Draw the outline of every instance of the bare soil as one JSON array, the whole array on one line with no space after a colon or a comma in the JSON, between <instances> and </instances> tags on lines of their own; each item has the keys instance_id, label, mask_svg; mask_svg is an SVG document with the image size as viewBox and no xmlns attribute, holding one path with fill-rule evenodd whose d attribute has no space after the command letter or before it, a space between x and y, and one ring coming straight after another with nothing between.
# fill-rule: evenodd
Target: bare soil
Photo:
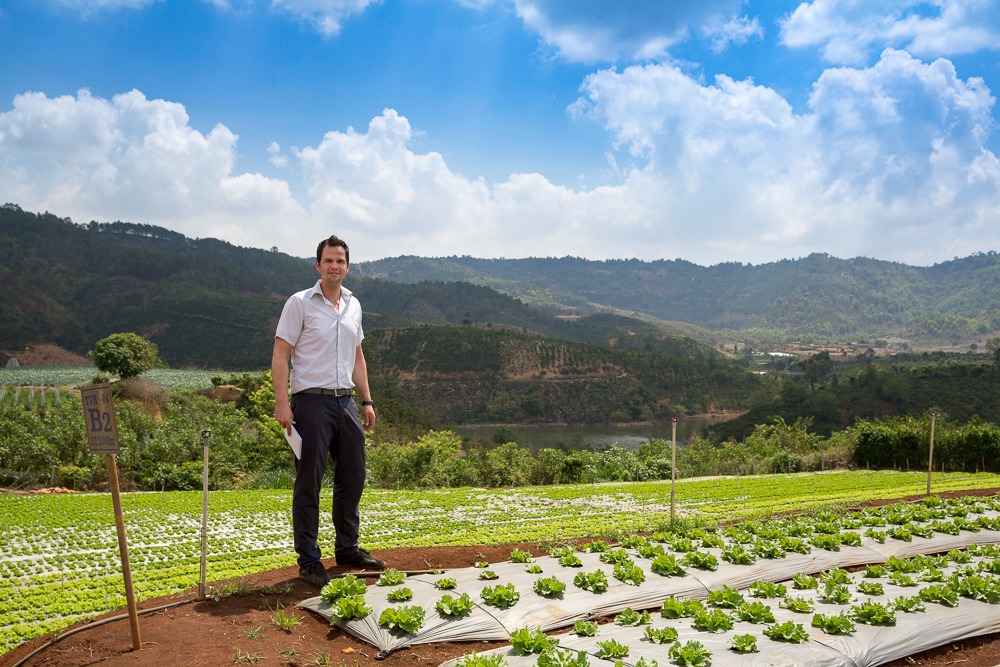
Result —
<instances>
[{"instance_id":1,"label":"bare soil","mask_svg":"<svg viewBox=\"0 0 1000 667\"><path fill-rule=\"evenodd\" d=\"M244 595L231 594L218 600L198 600L196 590L140 603L139 631L143 649L133 650L128 617L123 610L60 631L65 638L48 646L51 636L37 638L1 656L0 667L49 665L63 667L90 665L125 666L147 665L168 666L253 664L264 665L332 665L336 667L434 667L451 658L500 646L498 642L446 643L405 647L378 661L376 649L294 605L318 594L318 588L298 579L297 566L259 573L252 577L253 590ZM508 559L513 546L542 556L537 544L494 546L404 548L372 552L392 567L408 572L469 567L477 561L500 562ZM992 667L1000 665L1000 633L951 644L891 663L889 667ZM301 620L290 632L283 631L271 622L278 604ZM349 571L327 562L331 575ZM994 496L998 488L965 493ZM143 614L141 610L150 610L172 604L176 606ZM98 625L97 620L121 617ZM219 589L227 582L215 582L214 587ZM24 660L40 647L41 651Z\"/></svg>"},{"instance_id":2,"label":"bare soil","mask_svg":"<svg viewBox=\"0 0 1000 667\"><path fill-rule=\"evenodd\" d=\"M21 366L87 366L92 365L92 361L85 357L78 355L53 344L37 344L28 346L22 351L2 351L10 357L16 358Z\"/></svg>"}]
</instances>

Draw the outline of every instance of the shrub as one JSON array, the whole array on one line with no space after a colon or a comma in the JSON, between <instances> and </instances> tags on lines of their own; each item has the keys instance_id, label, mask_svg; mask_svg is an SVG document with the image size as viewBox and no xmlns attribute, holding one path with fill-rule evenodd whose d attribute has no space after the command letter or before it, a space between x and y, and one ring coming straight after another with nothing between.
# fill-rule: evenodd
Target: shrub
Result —
<instances>
[{"instance_id":1,"label":"shrub","mask_svg":"<svg viewBox=\"0 0 1000 667\"><path fill-rule=\"evenodd\" d=\"M97 342L89 354L99 371L118 374L121 379L125 379L137 376L153 368L157 361L158 349L155 344L133 333L126 332L113 334Z\"/></svg>"}]
</instances>

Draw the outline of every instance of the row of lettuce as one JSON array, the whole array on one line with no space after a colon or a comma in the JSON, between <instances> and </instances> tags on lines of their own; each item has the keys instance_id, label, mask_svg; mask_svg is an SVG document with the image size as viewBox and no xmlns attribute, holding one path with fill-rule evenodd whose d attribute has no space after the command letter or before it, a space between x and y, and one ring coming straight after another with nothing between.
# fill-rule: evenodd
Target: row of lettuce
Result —
<instances>
[{"instance_id":1,"label":"row of lettuce","mask_svg":"<svg viewBox=\"0 0 1000 667\"><path fill-rule=\"evenodd\" d=\"M368 484L374 488L403 489L458 487L494 487L670 479L675 455L678 478L712 475L746 475L853 467L907 470L927 469L933 419L929 413L858 421L851 427L826 437L811 432L808 418L789 424L779 418L756 427L744 440L718 443L697 436L675 448L669 440L654 440L630 450L616 445L600 451L567 447L535 449L516 442L465 441L450 430L401 430L389 410L369 438ZM144 379L117 383L115 408L121 451L116 462L124 487L137 490L184 490L201 488L204 435L209 434L211 488L289 488L293 478L293 462L277 423L272 419L273 393L267 374L239 378L244 389L234 401L222 402L193 391L167 391ZM13 400L10 393L0 404L0 487L62 486L81 490L104 488L107 478L105 458L89 454L82 406L76 393L61 392L58 400ZM941 415L934 418L934 470L975 472L1000 470L1000 426L987 422L956 423Z\"/></svg>"},{"instance_id":2,"label":"row of lettuce","mask_svg":"<svg viewBox=\"0 0 1000 667\"><path fill-rule=\"evenodd\" d=\"M942 552L956 543L949 537L958 531L977 533L974 541L988 540L985 531L998 528L994 516L973 516L1000 510L1000 499L966 497L946 501L935 498L844 514L835 507L866 500L898 498L923 488L923 474L878 471L806 475L778 475L749 478L686 480L677 486L682 516L673 525L664 500L668 482L626 483L614 486L570 485L515 490L449 489L430 491L372 491L363 498L363 542L374 550L421 545L564 545L588 539L583 551L596 553L602 540L640 551L668 578L681 560L682 567L709 570L750 563L754 558L780 561L782 577L798 570L790 564L801 554L822 552L824 561L862 534L873 540ZM23 641L91 615L122 608L125 600L108 494L0 494L0 525L6 525L8 540L0 544L0 654ZM140 600L178 593L198 584L202 497L196 492L132 493L123 496L136 594ZM209 506L208 581L218 582L295 564L288 521L292 495L286 491L255 490L213 494ZM995 487L994 475L951 473L934 478L934 492ZM325 553L333 552L333 530L322 529L319 537ZM560 572L579 571L572 554L563 553ZM650 544L631 536L648 532ZM723 525L735 519L747 519L738 525ZM945 538L947 546L928 546ZM796 516L776 517L783 512L796 512ZM587 586L600 585L588 576Z\"/></svg>"}]
</instances>

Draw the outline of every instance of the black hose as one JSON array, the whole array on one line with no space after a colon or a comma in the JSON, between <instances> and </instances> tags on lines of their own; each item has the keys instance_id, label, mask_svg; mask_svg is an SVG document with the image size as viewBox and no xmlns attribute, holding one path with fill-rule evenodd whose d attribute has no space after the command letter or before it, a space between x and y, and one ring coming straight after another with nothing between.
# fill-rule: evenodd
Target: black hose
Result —
<instances>
[{"instance_id":1,"label":"black hose","mask_svg":"<svg viewBox=\"0 0 1000 667\"><path fill-rule=\"evenodd\" d=\"M12 667L22 667L28 660L62 640L79 632L103 625L112 622L127 619L130 615L125 614L98 620L54 636L46 643L35 649L12 665ZM195 597L188 599L138 611L137 615L143 615L198 601L204 600L204 598ZM365 572L344 573L333 576L337 578L352 574L360 578L378 577L382 573L375 571L363 571ZM403 573L408 575L429 574L437 572L438 570L427 569L406 571ZM389 651L381 651L376 659L381 660L388 656Z\"/></svg>"},{"instance_id":2,"label":"black hose","mask_svg":"<svg viewBox=\"0 0 1000 667\"><path fill-rule=\"evenodd\" d=\"M20 667L33 657L62 640L79 632L103 625L112 622L130 618L128 614L119 615L91 622L68 631L54 636L46 643L40 646L28 654L12 665L12 667ZM137 612L139 616L156 612L197 601L203 599L196 597L152 608L144 609Z\"/></svg>"}]
</instances>

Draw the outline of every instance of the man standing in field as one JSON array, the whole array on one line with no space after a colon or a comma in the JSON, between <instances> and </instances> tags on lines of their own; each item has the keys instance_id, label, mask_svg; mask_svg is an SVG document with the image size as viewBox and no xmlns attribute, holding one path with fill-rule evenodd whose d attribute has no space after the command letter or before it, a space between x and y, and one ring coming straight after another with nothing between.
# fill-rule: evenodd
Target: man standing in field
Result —
<instances>
[{"instance_id":1,"label":"man standing in field","mask_svg":"<svg viewBox=\"0 0 1000 667\"><path fill-rule=\"evenodd\" d=\"M286 301L276 329L271 368L275 394L275 418L290 435L293 422L302 439L301 458L297 459L292 511L294 542L302 579L321 587L329 581L318 544L319 496L328 455L334 464L333 515L336 565L381 570L386 564L358 546L360 521L359 504L365 481L365 431L373 427L376 419L368 381L367 368L361 345L363 337L361 304L342 283L349 270L349 248L344 241L332 235L318 244L316 262L320 278L312 288L296 293ZM361 396L362 417L352 396L352 388ZM289 401L289 366L291 366L291 397Z\"/></svg>"}]
</instances>

